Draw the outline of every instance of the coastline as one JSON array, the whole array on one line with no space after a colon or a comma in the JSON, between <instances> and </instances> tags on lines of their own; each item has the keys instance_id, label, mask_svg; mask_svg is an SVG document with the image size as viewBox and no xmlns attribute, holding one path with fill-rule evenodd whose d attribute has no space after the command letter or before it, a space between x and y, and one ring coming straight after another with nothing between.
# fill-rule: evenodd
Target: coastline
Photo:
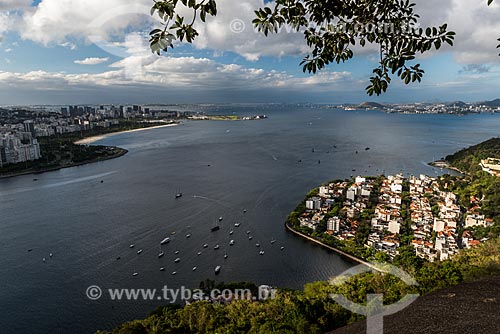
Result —
<instances>
[{"instance_id":1,"label":"coastline","mask_svg":"<svg viewBox=\"0 0 500 334\"><path fill-rule=\"evenodd\" d=\"M167 127L171 127L179 125L178 123L173 123L175 124L168 124L156 126L141 128L135 129L116 132L107 133L107 134L100 135L84 138L80 140L74 142L74 144L79 145L88 145L100 140L116 135L120 134L136 132L154 129L162 128Z\"/></svg>"},{"instance_id":2,"label":"coastline","mask_svg":"<svg viewBox=\"0 0 500 334\"><path fill-rule=\"evenodd\" d=\"M41 174L47 172L55 171L67 168L75 167L93 163L106 161L109 160L121 157L127 154L128 150L122 148L116 147L111 147L120 151L112 156L105 157L101 157L87 161L75 163L59 166L47 168L39 170L28 170L21 172L3 175L0 175L0 179L6 179L15 177L19 176L32 175Z\"/></svg>"},{"instance_id":3,"label":"coastline","mask_svg":"<svg viewBox=\"0 0 500 334\"><path fill-rule=\"evenodd\" d=\"M294 229L286 223L285 224L285 228L286 226L287 230L307 240L317 244L321 246L337 253L340 255L360 264L364 265L374 270L379 271L380 271L380 269L370 263L363 260L355 256L328 245L310 236L304 234Z\"/></svg>"},{"instance_id":4,"label":"coastline","mask_svg":"<svg viewBox=\"0 0 500 334\"><path fill-rule=\"evenodd\" d=\"M76 163L65 164L65 165L43 168L39 170L35 170L31 169L9 174L0 175L0 179L6 179L15 177L20 176L41 174L47 172L55 171L67 168L75 167L93 163L105 161L121 157L127 154L128 150L118 147L112 146L107 147L118 151L116 153L110 156L94 158L89 160ZM88 137L74 142L75 145L89 145L95 142L106 138L112 136L125 133L137 132L142 131L167 127L177 126L180 123L176 123L172 124L170 123L168 124L148 127L128 130L108 133L106 134Z\"/></svg>"},{"instance_id":5,"label":"coastline","mask_svg":"<svg viewBox=\"0 0 500 334\"><path fill-rule=\"evenodd\" d=\"M451 165L445 160L439 160L432 162L428 163L429 166L442 169L447 169L453 171L454 171L463 175L468 175L468 173L466 173L455 167L454 167Z\"/></svg>"}]
</instances>

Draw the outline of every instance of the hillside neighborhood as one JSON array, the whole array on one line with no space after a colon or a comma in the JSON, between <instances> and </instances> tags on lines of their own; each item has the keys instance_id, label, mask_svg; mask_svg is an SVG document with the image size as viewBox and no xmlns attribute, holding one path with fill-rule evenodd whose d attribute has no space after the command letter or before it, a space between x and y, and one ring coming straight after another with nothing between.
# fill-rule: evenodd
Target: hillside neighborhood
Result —
<instances>
[{"instance_id":1,"label":"hillside neighborhood","mask_svg":"<svg viewBox=\"0 0 500 334\"><path fill-rule=\"evenodd\" d=\"M305 199L305 210L299 218L300 226L314 232L321 229L322 224L327 228L325 232L340 241L352 240L361 233L360 226L369 224L369 232L364 239L364 246L385 254L392 259L399 254L399 248L409 243L413 248L416 255L429 261L443 261L452 257L462 248L473 247L486 240L476 240L472 230L475 226L484 227L493 225L493 219L481 215L481 199L470 196L471 209L467 210L457 203L457 197L453 192L447 191L448 184L442 184L442 180L424 175L405 177L401 174L392 176L373 178L357 177L351 181L335 181L320 187L315 195Z\"/></svg>"}]
</instances>

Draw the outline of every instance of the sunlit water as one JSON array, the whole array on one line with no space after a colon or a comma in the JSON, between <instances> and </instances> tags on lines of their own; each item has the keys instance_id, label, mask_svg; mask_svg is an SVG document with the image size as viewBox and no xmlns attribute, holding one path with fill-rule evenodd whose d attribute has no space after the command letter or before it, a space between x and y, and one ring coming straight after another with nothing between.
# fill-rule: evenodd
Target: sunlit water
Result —
<instances>
[{"instance_id":1,"label":"sunlit water","mask_svg":"<svg viewBox=\"0 0 500 334\"><path fill-rule=\"evenodd\" d=\"M221 264L222 270L217 279L224 281L250 281L282 287L300 288L307 282L326 279L349 268L352 264L336 255L287 233L283 225L284 219L310 189L329 180L358 174L407 173L436 175L443 171L429 167L426 163L499 134L500 118L496 115L474 115L462 117L442 115L403 115L374 112L347 112L321 109L276 106L264 107L220 107L213 113L268 114L268 120L241 122L186 122L181 126L118 135L102 140L99 144L122 146L131 151L126 156L113 160L38 175L35 183L32 176L24 176L0 181L0 327L11 333L92 333L99 329L110 329L119 323L146 315L159 305L158 301L112 302L104 298L93 303L84 296L87 287L94 284L106 288L161 288L166 284L170 287L196 287L201 280L215 278L214 267ZM162 249L167 254L159 260L159 242L168 235L173 240ZM223 217L220 232L209 232L218 217ZM262 245L266 255L260 256L257 241ZM183 197L176 200L175 193L182 190ZM250 231L254 239L249 242L246 231ZM218 251L212 249L217 242L222 246ZM239 228L233 227L236 220L242 224ZM177 265L173 261L177 256L182 260ZM231 239L235 240L235 246L228 246ZM227 251L229 257L225 260L222 255ZM211 246L203 250L203 243Z\"/></svg>"}]
</instances>

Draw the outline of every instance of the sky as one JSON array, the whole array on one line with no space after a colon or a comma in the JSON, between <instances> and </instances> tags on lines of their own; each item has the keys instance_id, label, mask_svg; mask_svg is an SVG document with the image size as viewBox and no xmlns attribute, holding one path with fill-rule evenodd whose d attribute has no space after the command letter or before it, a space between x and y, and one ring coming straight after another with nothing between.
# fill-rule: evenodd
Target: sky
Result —
<instances>
[{"instance_id":1,"label":"sky","mask_svg":"<svg viewBox=\"0 0 500 334\"><path fill-rule=\"evenodd\" d=\"M423 26L448 23L449 29L457 33L455 45L421 56L418 61L426 72L422 83L407 86L395 79L387 92L379 97L367 97L365 90L377 58L376 47L355 48L355 58L344 64L333 64L315 75L303 74L300 62L309 50L302 34L285 31L266 38L252 28L253 12L264 5L264 0L217 0L219 14L196 27L201 34L193 44L175 43L175 48L160 57L151 53L148 43L148 34L152 27L156 27L160 24L148 14L153 0L0 0L0 105L130 103L267 103L356 103L366 101L386 103L454 101L481 101L500 98L500 58L496 48L500 34L500 1L488 7L485 0L414 0Z\"/></svg>"}]
</instances>

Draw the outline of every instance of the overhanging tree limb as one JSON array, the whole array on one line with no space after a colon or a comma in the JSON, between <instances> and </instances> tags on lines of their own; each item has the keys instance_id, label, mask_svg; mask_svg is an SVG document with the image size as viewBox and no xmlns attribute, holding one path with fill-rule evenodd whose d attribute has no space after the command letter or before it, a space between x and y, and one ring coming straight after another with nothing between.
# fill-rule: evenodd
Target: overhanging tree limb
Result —
<instances>
[{"instance_id":1,"label":"overhanging tree limb","mask_svg":"<svg viewBox=\"0 0 500 334\"><path fill-rule=\"evenodd\" d=\"M439 50L443 44L453 45L455 33L448 30L447 23L436 27L417 28L420 16L414 12L415 4L407 0L276 0L273 7L266 6L255 11L256 17L253 21L254 26L266 36L271 33L278 33L283 26L287 25L297 32L303 33L307 44L312 51L305 56L301 64L305 73L316 73L332 63L346 62L354 57L353 47L359 45L364 48L368 43L378 45L380 60L371 77L366 90L369 95L379 95L387 90L393 76L397 76L406 84L417 81L421 81L424 73L419 64L415 62L417 55L433 50ZM150 14L159 16L163 23L163 29L156 29L150 32L150 43L152 51L158 54L173 47L172 42L177 39L181 41L185 40L190 43L199 35L193 25L198 18L205 23L207 16L217 16L216 0L155 0ZM178 14L182 8L192 10L193 20L189 23L184 23L184 17ZM488 0L489 6L494 0Z\"/></svg>"}]
</instances>

